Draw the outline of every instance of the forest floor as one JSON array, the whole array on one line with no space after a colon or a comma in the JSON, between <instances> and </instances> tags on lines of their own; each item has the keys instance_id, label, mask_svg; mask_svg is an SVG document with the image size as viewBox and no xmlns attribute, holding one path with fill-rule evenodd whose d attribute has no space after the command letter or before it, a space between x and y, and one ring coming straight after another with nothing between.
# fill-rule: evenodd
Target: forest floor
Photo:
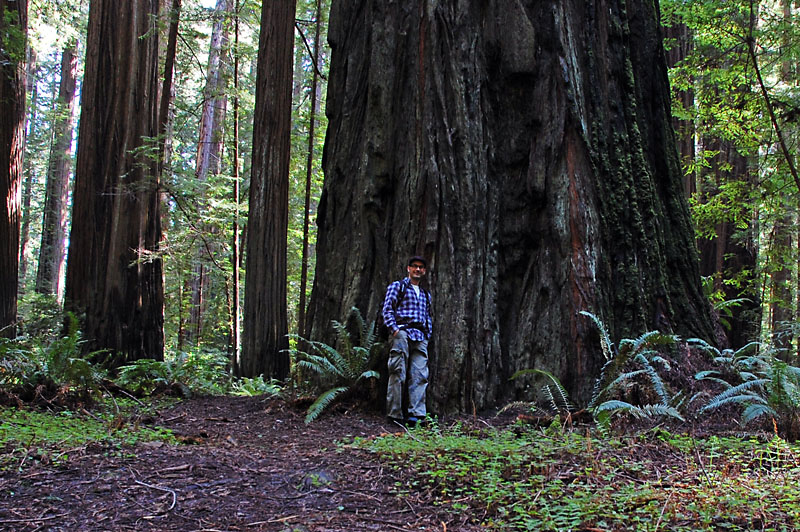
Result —
<instances>
[{"instance_id":1,"label":"forest floor","mask_svg":"<svg viewBox=\"0 0 800 532\"><path fill-rule=\"evenodd\" d=\"M164 410L151 423L171 429L181 443L147 442L120 449L93 443L73 450L56 460L42 460L29 467L4 469L0 478L0 530L65 530L194 530L318 532L327 531L472 531L480 528L470 523L470 515L455 515L414 495L396 496L393 490L397 473L384 467L373 454L341 444L386 433L405 430L378 415L358 410L336 412L306 426L303 412L281 400L252 397L208 397L188 400Z\"/></svg>"},{"instance_id":2,"label":"forest floor","mask_svg":"<svg viewBox=\"0 0 800 532\"><path fill-rule=\"evenodd\" d=\"M376 413L339 405L308 426L301 405L272 397L197 397L109 422L73 404L72 411L82 422L63 411L49 418L61 419L93 443L75 445L68 434L50 446L24 431L27 418L14 417L30 409L0 408L0 436L11 434L0 447L0 531L266 531L291 532L360 531L409 531L472 532L479 530L572 530L581 532L761 530L796 531L800 518L800 448L768 433L731 433L719 414L686 434L656 426L611 437L594 434L590 425L532 424L533 418L508 412L502 416L441 419L427 427L408 431ZM127 440L126 429L139 434L160 427L171 430L169 441ZM113 428L115 439L93 438L86 418L95 418L104 434ZM494 434L491 438L472 437L482 432ZM382 449L391 444L390 458Z\"/></svg>"}]
</instances>

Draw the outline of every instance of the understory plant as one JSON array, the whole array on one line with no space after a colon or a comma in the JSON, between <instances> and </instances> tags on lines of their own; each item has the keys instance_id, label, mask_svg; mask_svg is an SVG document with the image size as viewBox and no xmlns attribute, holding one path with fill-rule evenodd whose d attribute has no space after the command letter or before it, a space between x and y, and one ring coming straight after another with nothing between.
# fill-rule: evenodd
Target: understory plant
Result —
<instances>
[{"instance_id":1,"label":"understory plant","mask_svg":"<svg viewBox=\"0 0 800 532\"><path fill-rule=\"evenodd\" d=\"M561 383L559 379L549 372L539 369L524 369L514 373L509 380L513 380L527 376L537 377L544 381L539 390L539 400L535 402L515 401L502 408L498 413L502 413L512 408L523 407L530 409L533 415L549 420L559 418L568 419L574 409L567 391Z\"/></svg>"},{"instance_id":2,"label":"understory plant","mask_svg":"<svg viewBox=\"0 0 800 532\"><path fill-rule=\"evenodd\" d=\"M594 392L588 408L600 424L607 425L612 414L624 413L639 418L669 417L684 421L677 407L680 403L680 394L672 395L658 371L668 371L672 368L669 360L662 355L662 351L676 345L679 339L677 336L662 333L658 331L649 331L634 339L622 339L617 347L613 344L605 326L597 316L589 312L583 311L579 313L592 320L600 332L601 348L606 361L596 382Z\"/></svg>"},{"instance_id":3,"label":"understory plant","mask_svg":"<svg viewBox=\"0 0 800 532\"><path fill-rule=\"evenodd\" d=\"M0 339L0 387L8 394L29 400L37 393L41 395L44 389L57 389L61 395L72 392L88 397L99 391L105 371L89 361L99 353L82 353L82 341L77 318L71 313L66 313L66 329L62 335L50 341L22 336L12 339Z\"/></svg>"},{"instance_id":4,"label":"understory plant","mask_svg":"<svg viewBox=\"0 0 800 532\"><path fill-rule=\"evenodd\" d=\"M715 395L700 409L700 413L709 413L727 405L734 405L742 409L740 420L745 425L761 420L771 419L775 421L776 427L788 437L793 440L800 437L800 369L778 358L774 349L760 342L751 342L736 350L728 349L720 350L701 339L690 339L688 342L711 355L719 369L702 371L695 375L696 379L716 382L722 387L722 391Z\"/></svg>"},{"instance_id":5,"label":"understory plant","mask_svg":"<svg viewBox=\"0 0 800 532\"><path fill-rule=\"evenodd\" d=\"M294 361L295 371L309 371L317 377L316 387L323 390L307 410L305 422L309 423L317 419L321 413L338 399L353 393L362 382L378 380L380 376L377 371L370 369L383 347L377 340L374 323L367 325L358 308L352 306L348 319L343 322L333 320L332 325L336 333L336 342L334 347L323 342L307 340L295 335L290 335L293 346L288 350ZM348 322L355 329L352 333L348 328Z\"/></svg>"},{"instance_id":6,"label":"understory plant","mask_svg":"<svg viewBox=\"0 0 800 532\"><path fill-rule=\"evenodd\" d=\"M160 392L177 392L188 398L193 394L216 395L226 393L232 385L228 369L228 355L222 351L205 349L192 352L180 352L175 356L162 361L150 359L139 359L119 368L118 376L115 381L119 385L138 394L147 395Z\"/></svg>"},{"instance_id":7,"label":"understory plant","mask_svg":"<svg viewBox=\"0 0 800 532\"><path fill-rule=\"evenodd\" d=\"M283 388L280 382L274 379L265 380L262 374L257 377L253 378L242 377L234 382L232 388L232 394L240 396L259 396L264 395L274 397L282 396Z\"/></svg>"}]
</instances>

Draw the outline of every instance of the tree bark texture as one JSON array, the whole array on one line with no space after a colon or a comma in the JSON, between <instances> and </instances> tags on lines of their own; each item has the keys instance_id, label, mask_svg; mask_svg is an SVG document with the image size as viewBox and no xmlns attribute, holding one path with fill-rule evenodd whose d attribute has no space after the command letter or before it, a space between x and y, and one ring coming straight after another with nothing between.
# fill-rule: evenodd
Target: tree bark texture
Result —
<instances>
[{"instance_id":1,"label":"tree bark texture","mask_svg":"<svg viewBox=\"0 0 800 532\"><path fill-rule=\"evenodd\" d=\"M161 237L160 200L158 189L159 150L155 140L159 125L158 111L160 98L158 0L92 0L90 8L75 179L73 211L66 284L66 306L84 315L83 327L88 349L108 349L114 356L113 364L141 358L163 359L163 290L162 263L157 254Z\"/></svg>"},{"instance_id":2,"label":"tree bark texture","mask_svg":"<svg viewBox=\"0 0 800 532\"><path fill-rule=\"evenodd\" d=\"M0 217L0 336L14 337L17 311L18 278L21 212L21 187L23 171L26 72L25 61L27 17L27 0L0 0L0 34L2 38L0 45L0 128L0 194L3 198L4 213Z\"/></svg>"},{"instance_id":3,"label":"tree bark texture","mask_svg":"<svg viewBox=\"0 0 800 532\"><path fill-rule=\"evenodd\" d=\"M43 217L42 235L36 281L36 292L43 294L58 295L65 261L65 240L67 232L67 205L71 165L72 133L75 107L76 81L78 62L75 43L62 50L61 76L57 106L57 115L54 127L54 136L49 160Z\"/></svg>"},{"instance_id":4,"label":"tree bark texture","mask_svg":"<svg viewBox=\"0 0 800 532\"><path fill-rule=\"evenodd\" d=\"M277 0L262 3L261 24L257 72L252 161L246 256L245 293L241 360L235 365L238 375L250 377L261 375L283 379L289 372L287 303L287 248L292 76L294 26L296 2L292 0Z\"/></svg>"},{"instance_id":5,"label":"tree bark texture","mask_svg":"<svg viewBox=\"0 0 800 532\"><path fill-rule=\"evenodd\" d=\"M434 411L482 409L514 397L529 397L525 382L508 380L518 369L543 368L557 375L578 401L587 399L603 362L596 328L578 311L591 311L604 321L615 339L655 329L711 338L711 316L700 286L697 257L671 122L668 83L656 4L642 0L498 1L390 2L367 1L333 3L329 34L332 50L327 110L329 118L323 166L327 176L319 210L317 265L310 312L313 338L331 340L330 319L342 319L352 305L374 317L390 280L404 275L405 260L415 252L427 256L434 311L428 402Z\"/></svg>"}]
</instances>

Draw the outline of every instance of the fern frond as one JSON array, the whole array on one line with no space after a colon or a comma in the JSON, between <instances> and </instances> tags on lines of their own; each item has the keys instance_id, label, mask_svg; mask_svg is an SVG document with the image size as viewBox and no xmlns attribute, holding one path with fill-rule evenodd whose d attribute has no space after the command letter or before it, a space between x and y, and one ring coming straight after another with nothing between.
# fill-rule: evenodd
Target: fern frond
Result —
<instances>
[{"instance_id":1,"label":"fern frond","mask_svg":"<svg viewBox=\"0 0 800 532\"><path fill-rule=\"evenodd\" d=\"M312 344L314 348L328 363L332 370L332 374L347 378L346 377L349 371L349 362L333 347L321 342L313 342Z\"/></svg>"},{"instance_id":2,"label":"fern frond","mask_svg":"<svg viewBox=\"0 0 800 532\"><path fill-rule=\"evenodd\" d=\"M564 410L571 410L573 407L570 401L566 390L560 382L560 380L551 373L540 369L523 369L516 372L511 376L510 380L514 380L522 376L531 375L543 376L551 382L541 387L552 407L555 411Z\"/></svg>"},{"instance_id":3,"label":"fern frond","mask_svg":"<svg viewBox=\"0 0 800 532\"><path fill-rule=\"evenodd\" d=\"M587 407L588 409L592 409L600 399L602 394L608 389L603 387L606 377L606 372L607 368L613 365L613 359L611 360L607 360L601 369L599 377L595 381L593 385L593 389L591 398Z\"/></svg>"},{"instance_id":4,"label":"fern frond","mask_svg":"<svg viewBox=\"0 0 800 532\"><path fill-rule=\"evenodd\" d=\"M337 334L337 345L341 346L340 350L344 352L349 352L352 347L352 341L349 333L347 329L346 324L340 322L336 320L332 320L332 325Z\"/></svg>"},{"instance_id":5,"label":"fern frond","mask_svg":"<svg viewBox=\"0 0 800 532\"><path fill-rule=\"evenodd\" d=\"M661 404L665 406L669 403L669 398L662 379L658 373L649 362L647 359L640 355L637 355L637 360L643 364L645 372L648 376L654 389L661 400Z\"/></svg>"},{"instance_id":6,"label":"fern frond","mask_svg":"<svg viewBox=\"0 0 800 532\"><path fill-rule=\"evenodd\" d=\"M586 311L580 311L579 314L586 316L592 320L600 333L601 339L601 349L606 360L609 361L613 359L613 344L610 339L607 329L601 320L597 316L590 312Z\"/></svg>"},{"instance_id":7,"label":"fern frond","mask_svg":"<svg viewBox=\"0 0 800 532\"><path fill-rule=\"evenodd\" d=\"M601 395L612 390L622 383L626 381L631 380L636 377L645 373L647 370L641 369L628 372L621 374L604 388L601 393Z\"/></svg>"},{"instance_id":8,"label":"fern frond","mask_svg":"<svg viewBox=\"0 0 800 532\"><path fill-rule=\"evenodd\" d=\"M746 407L742 414L742 423L747 424L763 415L768 415L773 417L777 417L776 411L772 408L770 406L758 403L753 403Z\"/></svg>"},{"instance_id":9,"label":"fern frond","mask_svg":"<svg viewBox=\"0 0 800 532\"><path fill-rule=\"evenodd\" d=\"M721 353L718 348L715 347L708 343L707 341L700 338L690 338L686 340L687 345L698 348L714 356L720 356Z\"/></svg>"},{"instance_id":10,"label":"fern frond","mask_svg":"<svg viewBox=\"0 0 800 532\"><path fill-rule=\"evenodd\" d=\"M603 403L595 408L595 413L609 412L610 413L625 413L630 414L639 419L646 419L658 417L671 417L681 421L685 421L676 408L664 405L651 405L637 406L627 402L618 400L611 400Z\"/></svg>"},{"instance_id":11,"label":"fern frond","mask_svg":"<svg viewBox=\"0 0 800 532\"><path fill-rule=\"evenodd\" d=\"M754 393L743 393L741 394L728 396L720 399L719 396L715 398L700 410L701 413L707 412L728 404L745 404L743 405L758 404L767 405L766 399L761 396Z\"/></svg>"},{"instance_id":12,"label":"fern frond","mask_svg":"<svg viewBox=\"0 0 800 532\"><path fill-rule=\"evenodd\" d=\"M660 364L662 368L666 371L671 371L671 364L668 359L665 358L659 355L655 355L651 360L651 363L656 363Z\"/></svg>"},{"instance_id":13,"label":"fern frond","mask_svg":"<svg viewBox=\"0 0 800 532\"><path fill-rule=\"evenodd\" d=\"M380 373L374 370L367 370L369 371L364 371L358 378L358 380L366 380L372 378L376 379L380 379Z\"/></svg>"},{"instance_id":14,"label":"fern frond","mask_svg":"<svg viewBox=\"0 0 800 532\"><path fill-rule=\"evenodd\" d=\"M310 370L324 377L341 377L342 375L341 370L333 364L330 360L323 356L315 355L307 355L307 357L297 361L297 365Z\"/></svg>"},{"instance_id":15,"label":"fern frond","mask_svg":"<svg viewBox=\"0 0 800 532\"><path fill-rule=\"evenodd\" d=\"M505 412L511 409L524 407L525 408L534 409L536 408L535 404L530 402L524 401L514 401L507 404L500 409L495 416L496 417Z\"/></svg>"},{"instance_id":16,"label":"fern frond","mask_svg":"<svg viewBox=\"0 0 800 532\"><path fill-rule=\"evenodd\" d=\"M305 423L308 424L316 420L327 407L341 394L348 390L348 387L339 387L328 390L319 396L306 412Z\"/></svg>"}]
</instances>

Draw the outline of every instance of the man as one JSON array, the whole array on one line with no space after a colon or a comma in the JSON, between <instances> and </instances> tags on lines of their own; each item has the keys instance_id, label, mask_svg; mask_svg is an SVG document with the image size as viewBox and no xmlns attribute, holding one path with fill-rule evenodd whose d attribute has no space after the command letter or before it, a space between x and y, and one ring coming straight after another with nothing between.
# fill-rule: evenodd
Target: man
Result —
<instances>
[{"instance_id":1,"label":"man","mask_svg":"<svg viewBox=\"0 0 800 532\"><path fill-rule=\"evenodd\" d=\"M410 257L407 266L408 277L390 284L387 289L382 312L384 322L390 333L391 347L388 364L389 377L387 393L387 415L392 420L402 424L404 418L408 424L413 425L426 416L426 391L428 380L428 341L432 332L431 301L429 292L420 286L420 282L426 273L426 260L419 256ZM404 387L408 385L408 419L403 416L402 402Z\"/></svg>"}]
</instances>

